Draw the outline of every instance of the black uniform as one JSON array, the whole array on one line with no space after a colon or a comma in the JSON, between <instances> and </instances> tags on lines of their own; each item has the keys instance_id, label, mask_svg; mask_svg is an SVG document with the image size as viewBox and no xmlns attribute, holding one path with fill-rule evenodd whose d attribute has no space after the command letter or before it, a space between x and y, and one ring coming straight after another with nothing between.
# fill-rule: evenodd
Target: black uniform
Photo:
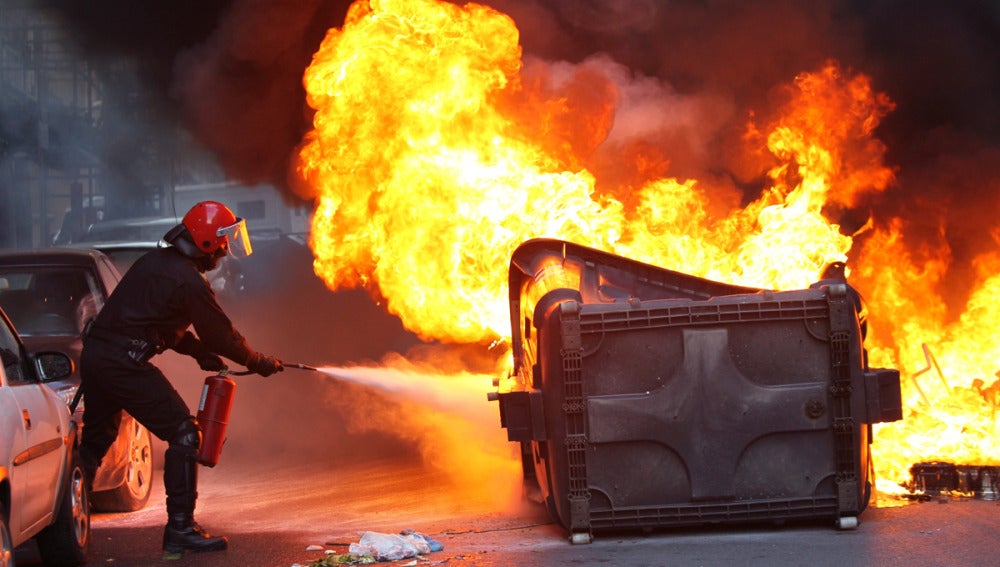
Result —
<instances>
[{"instance_id":1,"label":"black uniform","mask_svg":"<svg viewBox=\"0 0 1000 567\"><path fill-rule=\"evenodd\" d=\"M186 404L161 371L147 360L167 348L196 357L203 368L219 370L222 363L216 354L246 366L257 356L220 307L211 288L195 261L172 246L148 252L132 266L109 298L85 337L81 360L81 372L85 403L81 458L91 475L116 437L122 409L126 411L158 437L168 442L164 466L164 482L168 514L183 514L190 519L197 494L195 470L200 431ZM193 325L197 337L186 329Z\"/></svg>"}]
</instances>

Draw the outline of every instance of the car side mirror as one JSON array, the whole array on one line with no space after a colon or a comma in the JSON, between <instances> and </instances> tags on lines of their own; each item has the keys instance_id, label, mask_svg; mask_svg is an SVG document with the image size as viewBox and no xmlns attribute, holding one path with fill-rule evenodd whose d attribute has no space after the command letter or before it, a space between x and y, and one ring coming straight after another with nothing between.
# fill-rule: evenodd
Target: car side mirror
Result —
<instances>
[{"instance_id":1,"label":"car side mirror","mask_svg":"<svg viewBox=\"0 0 1000 567\"><path fill-rule=\"evenodd\" d=\"M56 351L44 351L38 352L33 355L41 380L46 382L64 379L72 375L74 371L74 362L67 354Z\"/></svg>"}]
</instances>

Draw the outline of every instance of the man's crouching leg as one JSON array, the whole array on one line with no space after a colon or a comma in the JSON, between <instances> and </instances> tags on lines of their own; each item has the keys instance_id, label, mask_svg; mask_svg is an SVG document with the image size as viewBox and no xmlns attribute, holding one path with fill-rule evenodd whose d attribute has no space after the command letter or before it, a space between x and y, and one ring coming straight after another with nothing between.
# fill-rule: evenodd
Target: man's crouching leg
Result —
<instances>
[{"instance_id":1,"label":"man's crouching leg","mask_svg":"<svg viewBox=\"0 0 1000 567\"><path fill-rule=\"evenodd\" d=\"M226 537L214 537L202 530L194 519L194 510L197 497L197 457L201 441L201 429L192 417L183 422L169 439L164 461L164 482L168 519L163 538L163 550L172 553L178 553L185 550L198 551L211 551L226 550L228 541Z\"/></svg>"}]
</instances>

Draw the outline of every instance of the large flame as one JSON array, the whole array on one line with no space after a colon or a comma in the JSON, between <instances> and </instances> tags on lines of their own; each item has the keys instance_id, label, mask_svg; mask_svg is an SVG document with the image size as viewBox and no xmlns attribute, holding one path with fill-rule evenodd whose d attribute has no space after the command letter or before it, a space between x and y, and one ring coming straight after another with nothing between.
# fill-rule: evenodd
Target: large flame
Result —
<instances>
[{"instance_id":1,"label":"large flame","mask_svg":"<svg viewBox=\"0 0 1000 567\"><path fill-rule=\"evenodd\" d=\"M311 237L316 272L332 290L364 285L411 329L425 339L461 343L490 343L510 336L506 283L508 259L518 244L532 237L555 237L719 281L779 289L801 288L814 281L827 262L850 260L854 283L868 300L873 317L869 340L871 365L897 367L903 371L906 420L879 429L875 460L880 478L906 481L909 463L930 459L1000 463L992 438L998 419L987 394L997 365L1000 283L995 255L980 261L981 278L960 321L949 323L934 286L948 266L946 250L929 251L919 259L906 250L905 221L875 218L876 231L845 236L832 215L855 204L860 196L885 189L895 179L873 130L894 105L885 95L874 92L866 75L844 71L835 61L803 73L783 88L778 109L749 117L743 152L769 186L747 206L720 207L717 197L728 190L709 181L662 177L665 161L651 151L622 152L637 174L615 184L597 178L590 167L597 149L614 136L618 106L624 94L621 73L605 73L607 62L595 59L572 68L522 60L515 22L501 12L471 3L461 6L433 0L372 0L353 3L342 29L331 29L304 75L309 104L315 109L314 128L303 142L296 171L304 194L317 202Z\"/></svg>"},{"instance_id":2,"label":"large flame","mask_svg":"<svg viewBox=\"0 0 1000 567\"><path fill-rule=\"evenodd\" d=\"M961 464L1000 465L1000 451L996 442L1000 427L997 410L1000 405L1000 359L1000 337L995 331L1000 325L1000 253L985 254L975 261L977 276L964 311L957 320L949 320L943 298L937 293L950 256L947 249L923 250L918 256L905 248L903 234L907 224L895 218L888 228L874 232L864 245L859 257L856 279L867 295L879 338L870 349L871 359L896 365L902 372L905 414L904 421L880 425L876 432L878 464L882 480L907 479L910 465L923 461L946 461ZM993 238L1000 246L1000 234Z\"/></svg>"}]
</instances>

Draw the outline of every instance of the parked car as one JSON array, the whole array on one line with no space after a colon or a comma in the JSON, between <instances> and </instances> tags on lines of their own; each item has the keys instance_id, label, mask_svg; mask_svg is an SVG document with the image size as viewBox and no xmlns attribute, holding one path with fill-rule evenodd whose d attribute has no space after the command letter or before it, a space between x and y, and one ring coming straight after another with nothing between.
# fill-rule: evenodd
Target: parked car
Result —
<instances>
[{"instance_id":1,"label":"parked car","mask_svg":"<svg viewBox=\"0 0 1000 567\"><path fill-rule=\"evenodd\" d=\"M66 404L44 381L67 378L73 370L73 362L67 354L58 352L41 352L31 355L6 316L0 311L0 455L0 565L14 566L14 549L33 538L37 541L40 557L46 565L80 565L86 561L90 539L90 514L84 474L79 461L79 426L72 418Z\"/></svg>"},{"instance_id":2,"label":"parked car","mask_svg":"<svg viewBox=\"0 0 1000 567\"><path fill-rule=\"evenodd\" d=\"M181 221L171 217L142 217L98 222L91 225L86 233L69 246L76 248L90 248L98 250L106 254L116 266L121 274L125 274L134 262L144 254L156 248L170 245L163 240L163 236ZM228 257L223 257L217 268L205 274L216 294L225 295L237 294L245 290L243 277L238 264Z\"/></svg>"},{"instance_id":3,"label":"parked car","mask_svg":"<svg viewBox=\"0 0 1000 567\"><path fill-rule=\"evenodd\" d=\"M77 364L82 348L82 332L86 324L95 317L122 277L106 254L94 250L52 248L32 251L0 251L0 303L30 351L53 350L67 353ZM153 475L154 455L149 431L124 412L117 439L103 459L95 477L91 499L96 511L132 511L144 508L149 498ZM76 394L80 383L79 370L75 369L69 377L47 383L69 404ZM73 417L81 425L85 397Z\"/></svg>"},{"instance_id":4,"label":"parked car","mask_svg":"<svg viewBox=\"0 0 1000 567\"><path fill-rule=\"evenodd\" d=\"M87 231L73 242L77 243L86 242L129 241L155 242L162 239L163 235L180 222L180 219L169 216L161 216L157 217L140 217L99 221L92 224L88 227Z\"/></svg>"},{"instance_id":5,"label":"parked car","mask_svg":"<svg viewBox=\"0 0 1000 567\"><path fill-rule=\"evenodd\" d=\"M102 251L109 257L121 274L125 274L134 262L147 252L158 247L168 246L162 237L180 221L172 217L140 217L96 222L90 225L85 233L68 245L75 248L92 248Z\"/></svg>"},{"instance_id":6,"label":"parked car","mask_svg":"<svg viewBox=\"0 0 1000 567\"><path fill-rule=\"evenodd\" d=\"M141 256L158 247L167 246L166 242L160 241L97 241L93 242L82 242L69 247L84 249L95 249L103 253L109 258L121 275L125 274L128 270Z\"/></svg>"},{"instance_id":7,"label":"parked car","mask_svg":"<svg viewBox=\"0 0 1000 567\"><path fill-rule=\"evenodd\" d=\"M220 299L233 298L252 292L266 293L268 286L273 284L276 262L308 250L307 242L302 234L286 234L276 228L259 226L249 229L254 253L249 259L236 260L229 256L223 257L216 268L204 275ZM92 224L86 232L67 246L94 249L104 252L118 268L120 273L125 274L134 262L145 253L158 247L169 246L162 237L181 221L172 217L156 217L141 217L99 221Z\"/></svg>"}]
</instances>

